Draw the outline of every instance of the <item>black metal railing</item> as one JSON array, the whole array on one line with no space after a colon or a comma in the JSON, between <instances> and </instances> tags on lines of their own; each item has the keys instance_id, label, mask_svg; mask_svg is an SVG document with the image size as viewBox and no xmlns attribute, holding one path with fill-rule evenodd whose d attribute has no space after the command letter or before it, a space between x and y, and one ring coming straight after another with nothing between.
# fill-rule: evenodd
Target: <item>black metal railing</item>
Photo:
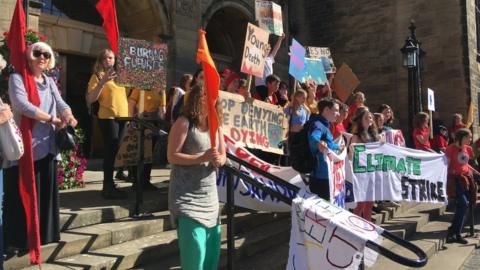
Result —
<instances>
[{"instance_id":1,"label":"black metal railing","mask_svg":"<svg viewBox=\"0 0 480 270\"><path fill-rule=\"evenodd\" d=\"M256 180L242 172L228 163L222 167L227 174L227 181L226 185L227 201L226 205L227 213L227 269L232 270L234 269L234 226L234 176L238 177L247 182L251 185L262 190L272 197L277 199L287 204L291 205L293 199L280 193L264 183ZM368 240L366 246L393 261L409 267L422 267L427 263L428 258L424 251L415 245L393 234L386 230L384 230L381 235L387 239L410 251L418 257L418 259L410 259L393 252L383 247L372 241ZM227 157L232 161L253 171L258 174L271 180L277 184L298 192L300 188L276 176L262 170L227 152Z\"/></svg>"}]
</instances>

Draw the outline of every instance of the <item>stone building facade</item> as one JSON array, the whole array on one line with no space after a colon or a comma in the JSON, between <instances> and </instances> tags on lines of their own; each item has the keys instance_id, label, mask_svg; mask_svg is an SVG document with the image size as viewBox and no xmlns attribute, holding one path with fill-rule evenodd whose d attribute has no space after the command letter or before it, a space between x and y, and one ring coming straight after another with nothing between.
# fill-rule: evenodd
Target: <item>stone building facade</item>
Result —
<instances>
[{"instance_id":1,"label":"stone building facade","mask_svg":"<svg viewBox=\"0 0 480 270\"><path fill-rule=\"evenodd\" d=\"M479 63L477 33L478 17L476 4L479 0L395 0L389 1L359 0L302 0L296 1L276 0L283 7L284 29L288 37L278 53L274 67L275 72L288 82L288 44L293 36L304 45L330 47L337 67L343 62L350 65L361 81L359 88L367 94L367 104L374 111L382 102L392 105L397 119L396 126L403 129L408 125L407 72L403 67L400 49L409 33L408 27L412 18L417 24L416 34L426 52L422 90L425 98L427 88L435 89L436 106L446 124L450 125L452 113L460 112L466 119L468 106L471 100L478 106L479 76ZM195 59L199 27L206 29L209 46L219 69L229 67L238 71L243 47L246 24L254 21L254 0L116 0L118 21L121 35L127 37L167 43L169 48L168 75L167 81L169 85L175 84L183 73L193 73L198 68ZM81 119L88 120L83 97L91 67L98 50L108 46L99 16L94 7L96 0L42 0L47 5L42 10L30 8L30 28L36 29L48 36L55 50L59 52L63 70L62 79L64 93ZM0 19L0 32L7 31L16 0L0 0L2 15ZM478 113L475 109L474 133L478 134ZM277 39L271 34L271 44Z\"/></svg>"}]
</instances>

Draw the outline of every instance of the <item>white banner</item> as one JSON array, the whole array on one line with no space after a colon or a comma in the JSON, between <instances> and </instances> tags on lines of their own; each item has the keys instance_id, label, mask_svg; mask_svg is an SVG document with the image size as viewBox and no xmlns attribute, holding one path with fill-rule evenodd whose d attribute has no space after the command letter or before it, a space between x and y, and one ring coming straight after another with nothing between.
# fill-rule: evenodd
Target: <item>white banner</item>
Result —
<instances>
[{"instance_id":1,"label":"white banner","mask_svg":"<svg viewBox=\"0 0 480 270\"><path fill-rule=\"evenodd\" d=\"M385 139L386 142L395 145L405 147L405 140L403 136L403 134L401 130L391 129L384 131L381 134Z\"/></svg>"},{"instance_id":2,"label":"white banner","mask_svg":"<svg viewBox=\"0 0 480 270\"><path fill-rule=\"evenodd\" d=\"M348 161L347 152L347 148L345 148L343 152L337 155L334 151L329 150L328 154L324 154L324 157L328 165L330 196L330 203L331 203L340 207L345 208L345 198L346 194L345 177L345 165Z\"/></svg>"},{"instance_id":3,"label":"white banner","mask_svg":"<svg viewBox=\"0 0 480 270\"><path fill-rule=\"evenodd\" d=\"M290 212L292 207L270 196L264 191L253 186L237 177L234 177L234 194L235 205L257 211L280 212ZM301 188L305 188L305 184L299 174L295 170L290 167L282 167L270 164L260 159L241 146L241 143L235 141L225 134L224 136L228 152L243 160L292 184ZM282 194L292 199L296 198L296 192L283 185L278 184L257 174L246 168L233 162L234 167L239 168L242 172L258 181L263 183ZM217 180L218 197L221 202L226 202L226 185L227 177L224 171L220 170Z\"/></svg>"},{"instance_id":4,"label":"white banner","mask_svg":"<svg viewBox=\"0 0 480 270\"><path fill-rule=\"evenodd\" d=\"M353 144L354 151L352 163L353 174L347 177L351 177L353 186L355 201L381 201L385 200L400 201L413 201L427 203L446 203L447 160L444 154L439 154L397 146L385 143L370 143L366 144Z\"/></svg>"},{"instance_id":5,"label":"white banner","mask_svg":"<svg viewBox=\"0 0 480 270\"><path fill-rule=\"evenodd\" d=\"M301 269L302 270L312 269L333 270L343 269L352 270L357 270L363 256L367 266L372 266L376 259L377 253L365 247L368 240L381 244L382 239L381 235L383 229L339 207L333 206L326 201L308 192L301 190L298 195L293 201L292 206L292 224L290 241L289 258L287 266L287 270Z\"/></svg>"}]
</instances>

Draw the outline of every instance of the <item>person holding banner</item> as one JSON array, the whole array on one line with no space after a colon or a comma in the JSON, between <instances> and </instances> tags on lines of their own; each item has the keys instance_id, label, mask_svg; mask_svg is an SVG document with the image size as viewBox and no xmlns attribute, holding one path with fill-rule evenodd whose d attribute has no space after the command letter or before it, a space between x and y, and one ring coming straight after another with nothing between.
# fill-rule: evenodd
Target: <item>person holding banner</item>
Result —
<instances>
[{"instance_id":1,"label":"person holding banner","mask_svg":"<svg viewBox=\"0 0 480 270\"><path fill-rule=\"evenodd\" d=\"M415 149L427 151L432 151L430 144L429 138L430 134L429 121L429 115L424 112L420 112L415 116L414 121L414 126L413 137L415 148Z\"/></svg>"},{"instance_id":2,"label":"person holding banner","mask_svg":"<svg viewBox=\"0 0 480 270\"><path fill-rule=\"evenodd\" d=\"M267 83L268 83L266 79L267 77L273 74L273 65L276 61L274 60L283 40L285 39L285 33L282 33L282 35L278 37L277 41L275 45L272 50L268 53L268 55L265 60L265 64L264 68L263 77L255 77L256 94L260 91L266 92Z\"/></svg>"},{"instance_id":3,"label":"person holding banner","mask_svg":"<svg viewBox=\"0 0 480 270\"><path fill-rule=\"evenodd\" d=\"M88 91L86 97L87 104L90 105L98 100L99 105L98 120L103 139L105 149L104 150L103 170L104 176L103 182L102 197L106 199L123 199L127 198L127 193L117 189L113 181L114 163L117 152L124 132L125 122L121 121L115 120L116 117L128 117L128 104L126 91L125 87L117 85L114 80L116 76L115 67L115 56L112 50L108 49L104 49L100 53L97 58L93 69L93 73L88 84Z\"/></svg>"},{"instance_id":4,"label":"person holding banner","mask_svg":"<svg viewBox=\"0 0 480 270\"><path fill-rule=\"evenodd\" d=\"M278 105L278 100L276 95L275 94L277 91L279 87L280 82L280 78L277 76L272 74L272 75L267 76L266 80L266 88L256 92L254 96L253 97L258 100L269 103L274 105Z\"/></svg>"},{"instance_id":5,"label":"person holding banner","mask_svg":"<svg viewBox=\"0 0 480 270\"><path fill-rule=\"evenodd\" d=\"M342 151L345 145L341 146L333 142L333 137L330 131L330 123L333 123L339 115L339 107L335 100L328 98L323 98L318 104L319 115L314 114L310 116L310 121L312 125L308 132L308 140L310 151L316 155L317 161L310 178L309 187L311 192L328 201L330 200L329 176L328 169L328 165L325 159L324 154L328 153L328 149Z\"/></svg>"},{"instance_id":6,"label":"person holding banner","mask_svg":"<svg viewBox=\"0 0 480 270\"><path fill-rule=\"evenodd\" d=\"M186 270L207 269L217 269L220 252L221 237L219 219L219 208L217 188L217 168L221 167L226 161L226 150L222 129L218 128L217 147L211 148L209 125L207 118L208 107L207 109L206 91L203 86L195 85L192 89L189 97L182 110L182 114L173 125L169 133L167 155L169 163L172 165L169 189L169 209L171 213L172 223L177 226L177 230L180 253L181 267ZM217 99L216 106L216 112L220 123L222 123L222 113L221 104Z\"/></svg>"},{"instance_id":7,"label":"person holding banner","mask_svg":"<svg viewBox=\"0 0 480 270\"><path fill-rule=\"evenodd\" d=\"M454 114L453 115L452 126L451 126L449 131L450 139L452 143L455 142L455 135L457 130L461 128L465 128L466 126L463 122L463 118L461 114L457 113L456 113Z\"/></svg>"},{"instance_id":8,"label":"person holding banner","mask_svg":"<svg viewBox=\"0 0 480 270\"><path fill-rule=\"evenodd\" d=\"M464 225L465 219L469 205L474 206L476 202L477 191L477 187L473 177L473 173L468 161L474 157L472 148L470 146L472 135L470 129L462 128L456 131L454 143L448 146L445 152L448 162L447 195L449 199L455 199L456 208L454 217L448 230L446 242L449 243L456 242L454 243L466 244L469 242L460 235Z\"/></svg>"},{"instance_id":9,"label":"person holding banner","mask_svg":"<svg viewBox=\"0 0 480 270\"><path fill-rule=\"evenodd\" d=\"M394 115L393 111L390 106L386 104L382 104L378 109L377 112L383 114L384 119L384 123L383 125L385 129L393 129Z\"/></svg>"},{"instance_id":10,"label":"person holding banner","mask_svg":"<svg viewBox=\"0 0 480 270\"><path fill-rule=\"evenodd\" d=\"M353 136L352 136L349 154L349 158L353 159L353 144L358 143L366 143L375 142L380 140L380 136L378 134L378 129L374 121L371 113L367 107L359 107L356 112L354 117L352 119L352 132ZM353 212L354 214L363 218L368 221L371 221L372 209L374 202L372 201L365 201L363 202L357 202L357 205Z\"/></svg>"},{"instance_id":11,"label":"person holding banner","mask_svg":"<svg viewBox=\"0 0 480 270\"><path fill-rule=\"evenodd\" d=\"M60 241L60 218L59 211L57 163L60 157L55 141L55 131L68 125L75 127L77 122L70 108L63 99L54 80L50 77L46 76L44 72L55 67L55 58L52 48L44 42L35 42L27 48L25 57L27 58L29 71L33 75L35 83L33 91L37 92L40 105L36 105L29 100L24 83L28 80L18 73L12 74L9 79L8 91L15 119L26 117L32 121L32 132L31 142L23 142L31 144L34 169L34 176L33 183L37 192L38 204L39 225L41 245ZM3 212L5 247L18 248L22 249L27 248L27 235L26 214L31 210L22 203L22 193L29 192L20 189L21 161L10 161L5 172L4 190L5 194Z\"/></svg>"}]
</instances>

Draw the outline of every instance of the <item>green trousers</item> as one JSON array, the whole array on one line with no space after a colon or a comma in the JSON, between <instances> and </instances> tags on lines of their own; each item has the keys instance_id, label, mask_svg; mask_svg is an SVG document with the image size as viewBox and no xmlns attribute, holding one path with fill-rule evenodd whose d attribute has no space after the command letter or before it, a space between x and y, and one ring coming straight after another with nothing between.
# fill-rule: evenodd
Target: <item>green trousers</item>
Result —
<instances>
[{"instance_id":1,"label":"green trousers","mask_svg":"<svg viewBox=\"0 0 480 270\"><path fill-rule=\"evenodd\" d=\"M182 270L216 270L217 268L220 253L221 235L221 228L219 224L211 228L208 228L204 226L192 219L187 217L179 217L177 232L180 251L180 257Z\"/></svg>"}]
</instances>

